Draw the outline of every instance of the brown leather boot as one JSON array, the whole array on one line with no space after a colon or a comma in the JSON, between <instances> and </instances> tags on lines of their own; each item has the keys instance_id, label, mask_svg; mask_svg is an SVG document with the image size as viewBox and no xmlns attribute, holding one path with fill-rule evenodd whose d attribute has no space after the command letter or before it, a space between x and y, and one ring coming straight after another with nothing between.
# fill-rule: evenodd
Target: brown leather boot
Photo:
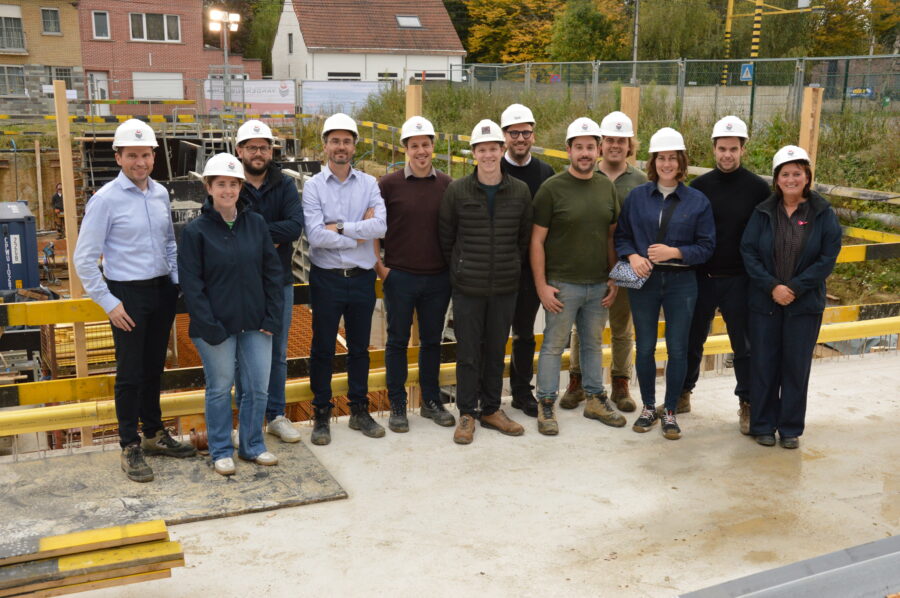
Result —
<instances>
[{"instance_id":1,"label":"brown leather boot","mask_svg":"<svg viewBox=\"0 0 900 598\"><path fill-rule=\"evenodd\" d=\"M582 375L579 373L570 373L569 384L559 404L562 409L575 409L581 402L585 400L585 395L582 386Z\"/></svg>"},{"instance_id":2,"label":"brown leather boot","mask_svg":"<svg viewBox=\"0 0 900 598\"><path fill-rule=\"evenodd\" d=\"M744 435L749 435L750 431L750 405L748 402L740 401L739 418L740 432Z\"/></svg>"},{"instance_id":3,"label":"brown leather boot","mask_svg":"<svg viewBox=\"0 0 900 598\"><path fill-rule=\"evenodd\" d=\"M598 420L607 425L614 427L623 427L626 423L626 419L614 409L606 394L592 394L588 395L583 414L586 418Z\"/></svg>"},{"instance_id":4,"label":"brown leather boot","mask_svg":"<svg viewBox=\"0 0 900 598\"><path fill-rule=\"evenodd\" d=\"M470 444L473 440L475 428L475 419L470 413L461 415L453 437L454 442L458 444Z\"/></svg>"},{"instance_id":5,"label":"brown leather boot","mask_svg":"<svg viewBox=\"0 0 900 598\"><path fill-rule=\"evenodd\" d=\"M546 435L557 435L559 431L558 423L556 417L554 407L554 400L551 396L550 398L540 398L538 405L538 411L537 420L539 433Z\"/></svg>"},{"instance_id":6,"label":"brown leather boot","mask_svg":"<svg viewBox=\"0 0 900 598\"><path fill-rule=\"evenodd\" d=\"M620 411L625 412L631 412L635 411L636 407L635 403L630 395L629 386L629 378L616 376L612 378L612 394L611 399Z\"/></svg>"},{"instance_id":7,"label":"brown leather boot","mask_svg":"<svg viewBox=\"0 0 900 598\"><path fill-rule=\"evenodd\" d=\"M517 436L524 434L524 427L510 419L503 410L499 410L489 415L482 415L480 419L482 428L494 429L506 435Z\"/></svg>"},{"instance_id":8,"label":"brown leather boot","mask_svg":"<svg viewBox=\"0 0 900 598\"><path fill-rule=\"evenodd\" d=\"M675 412L676 414L687 413L691 413L691 399L692 391L688 390L683 390L678 399ZM665 404L657 405L657 414L661 419L665 414Z\"/></svg>"}]
</instances>

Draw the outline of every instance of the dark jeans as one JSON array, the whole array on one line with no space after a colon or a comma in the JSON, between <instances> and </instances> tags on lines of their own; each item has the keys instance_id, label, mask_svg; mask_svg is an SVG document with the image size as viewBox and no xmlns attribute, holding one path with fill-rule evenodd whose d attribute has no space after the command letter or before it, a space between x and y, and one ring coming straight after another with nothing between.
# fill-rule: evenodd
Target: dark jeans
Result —
<instances>
[{"instance_id":1,"label":"dark jeans","mask_svg":"<svg viewBox=\"0 0 900 598\"><path fill-rule=\"evenodd\" d=\"M356 276L346 278L339 273L312 266L309 283L313 333L310 360L310 386L314 395L313 406L323 408L331 405L332 393L331 384L336 341L342 316L349 353L347 361L348 384L349 388L348 397L351 406L367 406L369 359L368 351L375 298L374 285L376 276L373 269Z\"/></svg>"},{"instance_id":2,"label":"dark jeans","mask_svg":"<svg viewBox=\"0 0 900 598\"><path fill-rule=\"evenodd\" d=\"M684 384L684 390L693 390L699 378L704 346L710 331L710 326L718 307L725 322L733 354L733 364L736 381L735 393L741 402L749 402L750 368L750 349L748 325L749 313L747 300L749 279L745 275L714 278L697 272L697 287L698 291L689 338L688 351L687 373Z\"/></svg>"},{"instance_id":3,"label":"dark jeans","mask_svg":"<svg viewBox=\"0 0 900 598\"><path fill-rule=\"evenodd\" d=\"M662 271L655 268L641 289L628 289L636 340L636 355L635 366L643 403L649 407L655 405L655 390L656 368L655 355L660 308L662 308L665 319L665 338L667 354L665 404L665 409L675 411L679 394L683 386L687 367L687 351L689 331L697 295L696 277L694 271Z\"/></svg>"},{"instance_id":4,"label":"dark jeans","mask_svg":"<svg viewBox=\"0 0 900 598\"><path fill-rule=\"evenodd\" d=\"M136 325L129 333L111 325L117 364L115 387L115 404L119 429L120 443L122 447L139 441L138 426L139 420L145 437L152 437L163 427L160 404L160 378L165 365L168 341L175 314L175 307L178 291L167 275L144 283L106 281L113 295L120 299L126 312Z\"/></svg>"},{"instance_id":5,"label":"dark jeans","mask_svg":"<svg viewBox=\"0 0 900 598\"><path fill-rule=\"evenodd\" d=\"M516 293L484 297L466 295L453 290L453 319L457 345L457 406L461 414L475 415L480 405L482 415L491 415L500 408L505 352L516 301Z\"/></svg>"},{"instance_id":6,"label":"dark jeans","mask_svg":"<svg viewBox=\"0 0 900 598\"><path fill-rule=\"evenodd\" d=\"M750 397L751 411L750 435L772 434L777 430L782 437L801 436L804 430L808 387L812 358L822 319L822 314L787 315L782 307L778 306L771 314L750 312L750 341L753 348L750 361L751 377Z\"/></svg>"},{"instance_id":7,"label":"dark jeans","mask_svg":"<svg viewBox=\"0 0 900 598\"><path fill-rule=\"evenodd\" d=\"M387 311L387 329L388 335L385 352L386 379L389 399L392 405L405 407L407 398L406 385L408 370L407 353L414 310L418 321L420 341L419 352L419 383L424 401L432 403L440 402L439 376L440 360L440 348L443 332L445 315L449 304L451 291L448 272L431 275L418 275L392 269L383 284L384 299Z\"/></svg>"},{"instance_id":8,"label":"dark jeans","mask_svg":"<svg viewBox=\"0 0 900 598\"><path fill-rule=\"evenodd\" d=\"M510 368L510 382L511 392L514 397L531 397L534 386L531 383L534 371L534 358L536 344L534 334L534 326L537 313L540 306L540 300L536 291L531 270L523 270L515 305L512 323L512 350Z\"/></svg>"}]
</instances>

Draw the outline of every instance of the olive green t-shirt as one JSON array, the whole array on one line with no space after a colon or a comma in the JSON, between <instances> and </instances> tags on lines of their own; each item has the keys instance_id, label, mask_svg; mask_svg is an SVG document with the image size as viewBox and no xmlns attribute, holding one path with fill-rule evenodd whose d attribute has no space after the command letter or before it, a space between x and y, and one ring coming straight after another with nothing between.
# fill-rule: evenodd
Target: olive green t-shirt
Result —
<instances>
[{"instance_id":1,"label":"olive green t-shirt","mask_svg":"<svg viewBox=\"0 0 900 598\"><path fill-rule=\"evenodd\" d=\"M609 227L616 223L620 209L618 196L614 184L601 172L594 172L592 178L585 180L574 177L567 170L546 180L539 189L534 199L534 224L550 229L544 242L546 279L575 284L593 284L607 281L608 274L608 239Z\"/></svg>"},{"instance_id":2,"label":"olive green t-shirt","mask_svg":"<svg viewBox=\"0 0 900 598\"><path fill-rule=\"evenodd\" d=\"M619 200L620 206L624 204L629 192L636 187L647 182L647 176L640 170L628 165L625 172L616 178L614 182Z\"/></svg>"}]
</instances>

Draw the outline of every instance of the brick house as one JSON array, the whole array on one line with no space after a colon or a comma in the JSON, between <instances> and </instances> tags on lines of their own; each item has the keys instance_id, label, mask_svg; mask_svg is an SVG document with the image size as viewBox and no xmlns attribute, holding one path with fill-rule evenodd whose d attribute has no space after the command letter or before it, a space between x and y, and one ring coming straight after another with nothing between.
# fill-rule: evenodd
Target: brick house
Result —
<instances>
[{"instance_id":1,"label":"brick house","mask_svg":"<svg viewBox=\"0 0 900 598\"><path fill-rule=\"evenodd\" d=\"M203 81L210 77L222 77L223 49L204 46L203 35L207 20L201 0L155 0L151 3L136 3L126 0L81 0L78 5L82 43L81 47L87 96L93 99L180 99L203 100ZM176 109L182 113L195 110L203 112L202 100L198 105L189 107L165 105L144 106L134 105L94 106L95 114L170 114ZM256 59L246 59L239 55L229 55L229 66L234 78L262 79L262 62Z\"/></svg>"},{"instance_id":2,"label":"brick house","mask_svg":"<svg viewBox=\"0 0 900 598\"><path fill-rule=\"evenodd\" d=\"M53 98L44 90L56 79L65 80L67 89L75 90L78 98L83 98L83 71L81 67L81 44L77 10L70 1L54 0L9 1L0 3L0 113L11 114L53 114Z\"/></svg>"},{"instance_id":3,"label":"brick house","mask_svg":"<svg viewBox=\"0 0 900 598\"><path fill-rule=\"evenodd\" d=\"M397 81L424 73L426 78L434 80L459 79L465 51L453 26L442 0L346 0L330 3L319 0L285 0L272 50L273 78L324 81Z\"/></svg>"}]
</instances>

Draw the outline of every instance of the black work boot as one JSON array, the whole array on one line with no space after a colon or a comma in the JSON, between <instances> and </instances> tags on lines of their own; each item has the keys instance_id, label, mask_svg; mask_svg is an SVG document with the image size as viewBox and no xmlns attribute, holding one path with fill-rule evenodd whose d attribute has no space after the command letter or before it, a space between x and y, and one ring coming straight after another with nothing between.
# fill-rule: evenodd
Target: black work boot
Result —
<instances>
[{"instance_id":1,"label":"black work boot","mask_svg":"<svg viewBox=\"0 0 900 598\"><path fill-rule=\"evenodd\" d=\"M399 403L391 405L391 413L389 419L389 427L392 432L399 433L405 433L409 431L409 423L407 415L407 411L405 402L402 404Z\"/></svg>"},{"instance_id":2,"label":"black work boot","mask_svg":"<svg viewBox=\"0 0 900 598\"><path fill-rule=\"evenodd\" d=\"M133 481L142 483L152 481L154 477L153 471L144 459L143 452L140 444L136 442L123 448L120 458L121 467L129 479Z\"/></svg>"},{"instance_id":3,"label":"black work boot","mask_svg":"<svg viewBox=\"0 0 900 598\"><path fill-rule=\"evenodd\" d=\"M420 409L420 415L425 418L431 419L438 425L444 427L451 427L456 425L456 418L449 412L448 412L442 402L438 401L434 402L423 400Z\"/></svg>"},{"instance_id":4,"label":"black work boot","mask_svg":"<svg viewBox=\"0 0 900 598\"><path fill-rule=\"evenodd\" d=\"M311 442L316 445L327 445L331 442L330 429L330 421L332 410L332 405L325 407L314 407L314 427L311 436Z\"/></svg>"},{"instance_id":5,"label":"black work boot","mask_svg":"<svg viewBox=\"0 0 900 598\"><path fill-rule=\"evenodd\" d=\"M538 417L538 404L534 395L529 392L528 394L523 394L514 396L511 402L511 407L522 410L525 415L532 417Z\"/></svg>"},{"instance_id":6,"label":"black work boot","mask_svg":"<svg viewBox=\"0 0 900 598\"><path fill-rule=\"evenodd\" d=\"M166 429L161 429L155 433L153 437L144 438L141 443L141 447L144 454L149 455L159 455L180 458L186 458L195 456L197 452L195 447L188 443L180 442L173 438Z\"/></svg>"},{"instance_id":7,"label":"black work boot","mask_svg":"<svg viewBox=\"0 0 900 598\"><path fill-rule=\"evenodd\" d=\"M374 420L368 411L368 403L360 405L351 405L351 416L349 422L349 427L354 430L359 430L366 436L373 438L380 438L385 436L385 429Z\"/></svg>"}]
</instances>

